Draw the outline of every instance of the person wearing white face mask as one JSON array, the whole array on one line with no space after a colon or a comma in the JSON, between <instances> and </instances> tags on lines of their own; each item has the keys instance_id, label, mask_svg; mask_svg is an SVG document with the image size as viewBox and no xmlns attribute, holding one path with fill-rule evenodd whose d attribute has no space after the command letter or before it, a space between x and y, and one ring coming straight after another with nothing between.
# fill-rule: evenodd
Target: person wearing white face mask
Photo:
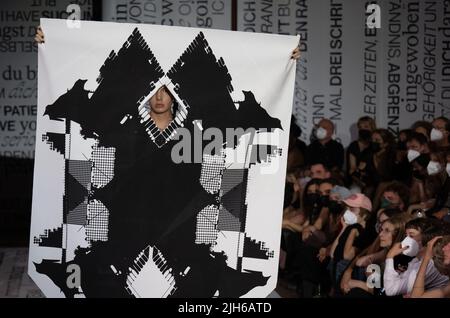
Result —
<instances>
[{"instance_id":1,"label":"person wearing white face mask","mask_svg":"<svg viewBox=\"0 0 450 318\"><path fill-rule=\"evenodd\" d=\"M428 165L427 167L427 171L428 175L432 176L433 175L437 175L438 173L442 171L442 167L439 162L431 160Z\"/></svg>"},{"instance_id":2,"label":"person wearing white face mask","mask_svg":"<svg viewBox=\"0 0 450 318\"><path fill-rule=\"evenodd\" d=\"M395 243L391 248L386 256L385 267L383 278L383 285L387 296L403 295L411 294L415 280L424 256L426 243L435 235L441 231L441 223L433 219L420 218L409 221L404 228L407 235L401 243ZM427 266L425 281L425 289L432 289L439 288L448 284L449 278L439 273L431 261ZM410 257L411 259L405 271L400 271L395 268L395 259L401 256L406 257Z\"/></svg>"},{"instance_id":3,"label":"person wearing white face mask","mask_svg":"<svg viewBox=\"0 0 450 318\"><path fill-rule=\"evenodd\" d=\"M334 133L335 128L332 121L324 118L318 124L315 131L315 135L316 139L306 148L306 161L308 165L317 162L324 162L332 171L337 172L341 171L344 161L344 149L342 144L332 138Z\"/></svg>"},{"instance_id":4,"label":"person wearing white face mask","mask_svg":"<svg viewBox=\"0 0 450 318\"><path fill-rule=\"evenodd\" d=\"M432 124L433 128L430 135L430 140L436 144L438 151L446 151L450 149L449 135L450 133L450 122L448 118L444 117L438 117L433 120Z\"/></svg>"},{"instance_id":5,"label":"person wearing white face mask","mask_svg":"<svg viewBox=\"0 0 450 318\"><path fill-rule=\"evenodd\" d=\"M354 244L358 238L365 229L366 222L372 210L372 204L369 198L362 194L354 194L342 201L346 206L346 210L343 215L341 221L342 225L342 229L331 246L330 253L331 260L329 267L336 294L340 293L339 283L342 275L348 265L357 254L359 250Z\"/></svg>"},{"instance_id":6,"label":"person wearing white face mask","mask_svg":"<svg viewBox=\"0 0 450 318\"><path fill-rule=\"evenodd\" d=\"M426 137L422 134L415 132L413 132L409 138L407 142L407 150L408 148L407 157L408 161L411 162L418 158L420 155L428 152L427 141Z\"/></svg>"}]
</instances>

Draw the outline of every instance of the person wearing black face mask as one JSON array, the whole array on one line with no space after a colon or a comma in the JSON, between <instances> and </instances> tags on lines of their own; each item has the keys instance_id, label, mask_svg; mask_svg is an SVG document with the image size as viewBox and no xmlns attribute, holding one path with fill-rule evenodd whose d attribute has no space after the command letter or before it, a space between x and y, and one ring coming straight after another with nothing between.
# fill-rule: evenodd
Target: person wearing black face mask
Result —
<instances>
[{"instance_id":1,"label":"person wearing black face mask","mask_svg":"<svg viewBox=\"0 0 450 318\"><path fill-rule=\"evenodd\" d=\"M371 197L375 192L377 188L381 184L392 180L393 169L395 153L394 150L394 137L387 129L376 129L372 134L372 142L371 146L372 154L371 158L368 160L366 170L366 179L364 179L366 186L363 193Z\"/></svg>"},{"instance_id":2,"label":"person wearing black face mask","mask_svg":"<svg viewBox=\"0 0 450 318\"><path fill-rule=\"evenodd\" d=\"M410 174L409 163L407 157L407 140L411 137L412 131L411 129L406 129L400 131L398 135L398 139L395 152L394 179L407 183L410 178Z\"/></svg>"},{"instance_id":3,"label":"person wearing black face mask","mask_svg":"<svg viewBox=\"0 0 450 318\"><path fill-rule=\"evenodd\" d=\"M371 150L372 148L373 153L375 153L375 154L380 152L382 149L381 144L377 142L373 142L371 145Z\"/></svg>"},{"instance_id":4,"label":"person wearing black face mask","mask_svg":"<svg viewBox=\"0 0 450 318\"><path fill-rule=\"evenodd\" d=\"M350 184L354 183L358 185L360 173L359 169L361 162L366 162L368 157L369 159L372 153L371 148L371 137L372 131L376 128L374 120L370 117L365 116L359 119L357 124L358 130L358 140L353 141L349 146L347 152L347 183Z\"/></svg>"},{"instance_id":5,"label":"person wearing black face mask","mask_svg":"<svg viewBox=\"0 0 450 318\"><path fill-rule=\"evenodd\" d=\"M370 142L371 138L371 135L372 131L368 129L359 129L358 134L358 140L359 140L366 143Z\"/></svg>"},{"instance_id":6,"label":"person wearing black face mask","mask_svg":"<svg viewBox=\"0 0 450 318\"><path fill-rule=\"evenodd\" d=\"M411 162L412 176L411 185L410 183L411 191L411 202L415 203L418 202L425 202L430 198L427 198L427 192L425 187L426 179L431 178L427 173L427 167L430 160L430 154L422 154Z\"/></svg>"},{"instance_id":7,"label":"person wearing black face mask","mask_svg":"<svg viewBox=\"0 0 450 318\"><path fill-rule=\"evenodd\" d=\"M319 193L307 193L305 199L305 205L312 205L310 206L319 205L320 203L320 201L321 197Z\"/></svg>"},{"instance_id":8,"label":"person wearing black face mask","mask_svg":"<svg viewBox=\"0 0 450 318\"><path fill-rule=\"evenodd\" d=\"M321 206L322 207L328 207L330 202L330 200L329 195L321 195L320 198L319 203Z\"/></svg>"}]
</instances>

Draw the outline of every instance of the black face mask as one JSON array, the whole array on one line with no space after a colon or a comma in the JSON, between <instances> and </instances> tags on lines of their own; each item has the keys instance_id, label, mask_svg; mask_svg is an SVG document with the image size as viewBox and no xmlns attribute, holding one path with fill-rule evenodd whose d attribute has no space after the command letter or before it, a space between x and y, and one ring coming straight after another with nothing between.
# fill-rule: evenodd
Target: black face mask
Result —
<instances>
[{"instance_id":1,"label":"black face mask","mask_svg":"<svg viewBox=\"0 0 450 318\"><path fill-rule=\"evenodd\" d=\"M358 132L358 137L360 141L370 141L371 137L371 131L366 129L360 129Z\"/></svg>"},{"instance_id":2,"label":"black face mask","mask_svg":"<svg viewBox=\"0 0 450 318\"><path fill-rule=\"evenodd\" d=\"M306 199L310 206L311 205L318 204L320 199L320 194L316 193L311 193L307 194L307 198Z\"/></svg>"},{"instance_id":3,"label":"black face mask","mask_svg":"<svg viewBox=\"0 0 450 318\"><path fill-rule=\"evenodd\" d=\"M329 196L327 195L323 196L321 196L319 202L320 203L322 207L328 207L330 200L329 201Z\"/></svg>"},{"instance_id":4,"label":"black face mask","mask_svg":"<svg viewBox=\"0 0 450 318\"><path fill-rule=\"evenodd\" d=\"M381 146L380 143L374 142L373 142L371 147L373 152L376 153L377 153L381 150Z\"/></svg>"},{"instance_id":5,"label":"black face mask","mask_svg":"<svg viewBox=\"0 0 450 318\"><path fill-rule=\"evenodd\" d=\"M329 212L334 215L341 213L343 208L341 204L336 201L332 200L329 200L328 209L329 207Z\"/></svg>"}]
</instances>

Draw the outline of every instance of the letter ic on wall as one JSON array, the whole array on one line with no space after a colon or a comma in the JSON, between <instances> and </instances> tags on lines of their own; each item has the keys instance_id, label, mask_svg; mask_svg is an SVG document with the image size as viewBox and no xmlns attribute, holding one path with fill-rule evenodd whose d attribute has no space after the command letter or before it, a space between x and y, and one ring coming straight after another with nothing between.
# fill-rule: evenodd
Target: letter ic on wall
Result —
<instances>
[{"instance_id":1,"label":"letter ic on wall","mask_svg":"<svg viewBox=\"0 0 450 318\"><path fill-rule=\"evenodd\" d=\"M369 4L366 9L366 13L370 13L366 20L366 26L371 29L374 28L381 28L381 13L380 6L377 4Z\"/></svg>"}]
</instances>

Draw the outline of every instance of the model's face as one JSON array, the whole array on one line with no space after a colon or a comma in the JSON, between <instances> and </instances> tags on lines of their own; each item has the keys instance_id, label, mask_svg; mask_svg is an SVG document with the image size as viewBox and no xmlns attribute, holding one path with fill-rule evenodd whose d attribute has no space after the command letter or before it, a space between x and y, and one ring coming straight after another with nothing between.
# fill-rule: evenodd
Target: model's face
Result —
<instances>
[{"instance_id":1,"label":"model's face","mask_svg":"<svg viewBox=\"0 0 450 318\"><path fill-rule=\"evenodd\" d=\"M395 230L394 225L392 225L389 221L385 221L381 226L381 230L379 234L380 242L380 247L389 247L392 245L393 239L393 234Z\"/></svg>"},{"instance_id":2,"label":"model's face","mask_svg":"<svg viewBox=\"0 0 450 318\"><path fill-rule=\"evenodd\" d=\"M171 111L171 107L173 102L173 100L166 86L162 86L162 87L158 89L156 93L150 98L150 103L151 111L157 114L162 114Z\"/></svg>"}]
</instances>

